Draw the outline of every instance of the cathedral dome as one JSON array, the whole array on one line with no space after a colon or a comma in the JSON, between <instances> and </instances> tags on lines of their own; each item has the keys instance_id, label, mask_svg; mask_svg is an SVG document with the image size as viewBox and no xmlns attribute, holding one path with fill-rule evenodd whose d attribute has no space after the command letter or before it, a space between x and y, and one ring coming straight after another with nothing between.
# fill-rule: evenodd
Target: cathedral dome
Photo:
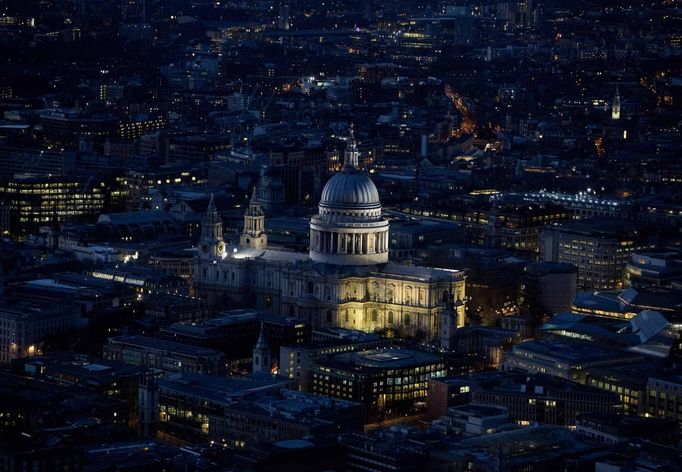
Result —
<instances>
[{"instance_id":1,"label":"cathedral dome","mask_svg":"<svg viewBox=\"0 0 682 472\"><path fill-rule=\"evenodd\" d=\"M388 262L388 238L389 222L382 217L382 210L378 190L370 178L368 173L358 170L358 151L351 128L351 133L346 150L344 167L331 178L324 187L319 204L319 213L310 219L310 258L315 262L338 265L365 265L382 264Z\"/></svg>"},{"instance_id":2,"label":"cathedral dome","mask_svg":"<svg viewBox=\"0 0 682 472\"><path fill-rule=\"evenodd\" d=\"M367 173L358 171L353 168L346 167L341 171L336 173L327 183L322 192L319 204L321 208L348 209L376 209L381 208L380 200L378 190Z\"/></svg>"}]
</instances>

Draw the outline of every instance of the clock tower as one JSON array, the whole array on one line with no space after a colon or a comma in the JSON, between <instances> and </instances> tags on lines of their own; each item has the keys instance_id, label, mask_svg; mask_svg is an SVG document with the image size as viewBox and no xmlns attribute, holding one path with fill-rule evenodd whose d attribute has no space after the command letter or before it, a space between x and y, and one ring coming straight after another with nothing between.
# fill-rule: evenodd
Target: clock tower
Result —
<instances>
[{"instance_id":1,"label":"clock tower","mask_svg":"<svg viewBox=\"0 0 682 472\"><path fill-rule=\"evenodd\" d=\"M248 208L244 215L244 227L240 237L240 246L244 248L263 249L267 248L267 237L265 233L265 215L262 207L256 196L256 190L254 189Z\"/></svg>"},{"instance_id":2,"label":"clock tower","mask_svg":"<svg viewBox=\"0 0 682 472\"><path fill-rule=\"evenodd\" d=\"M223 238L223 231L222 220L215 206L213 194L211 196L204 220L202 222L202 228L201 237L199 243L199 254L201 258L208 259L215 259L221 257L225 251L225 244Z\"/></svg>"}]
</instances>

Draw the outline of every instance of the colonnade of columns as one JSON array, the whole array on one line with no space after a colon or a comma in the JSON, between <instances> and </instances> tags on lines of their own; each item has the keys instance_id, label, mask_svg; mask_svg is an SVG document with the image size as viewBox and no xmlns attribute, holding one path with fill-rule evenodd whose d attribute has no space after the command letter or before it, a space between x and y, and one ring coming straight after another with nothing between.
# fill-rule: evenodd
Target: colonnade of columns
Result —
<instances>
[{"instance_id":1,"label":"colonnade of columns","mask_svg":"<svg viewBox=\"0 0 682 472\"><path fill-rule=\"evenodd\" d=\"M313 250L324 253L333 254L355 254L353 255L383 253L388 251L388 231L383 231L371 233L364 232L360 233L343 233L327 231L320 231L313 229L311 232L311 245Z\"/></svg>"}]
</instances>

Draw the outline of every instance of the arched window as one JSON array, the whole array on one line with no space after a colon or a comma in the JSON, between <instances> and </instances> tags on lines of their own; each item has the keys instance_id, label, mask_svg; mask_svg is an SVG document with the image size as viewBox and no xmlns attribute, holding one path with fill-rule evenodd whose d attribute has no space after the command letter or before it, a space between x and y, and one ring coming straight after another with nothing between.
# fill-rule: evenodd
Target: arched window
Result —
<instances>
[{"instance_id":1,"label":"arched window","mask_svg":"<svg viewBox=\"0 0 682 472\"><path fill-rule=\"evenodd\" d=\"M314 291L314 283L310 281L307 284L307 293L312 294Z\"/></svg>"},{"instance_id":2,"label":"arched window","mask_svg":"<svg viewBox=\"0 0 682 472\"><path fill-rule=\"evenodd\" d=\"M344 316L345 322L349 322L349 313L347 309L344 312Z\"/></svg>"},{"instance_id":3,"label":"arched window","mask_svg":"<svg viewBox=\"0 0 682 472\"><path fill-rule=\"evenodd\" d=\"M389 311L388 314L388 322L389 324L393 324L394 322L394 313L391 311Z\"/></svg>"},{"instance_id":4,"label":"arched window","mask_svg":"<svg viewBox=\"0 0 682 472\"><path fill-rule=\"evenodd\" d=\"M326 313L326 319L327 323L331 323L332 321L332 312L331 310L327 310Z\"/></svg>"},{"instance_id":5,"label":"arched window","mask_svg":"<svg viewBox=\"0 0 682 472\"><path fill-rule=\"evenodd\" d=\"M405 326L410 326L411 324L411 317L410 313L406 313L404 316L404 322Z\"/></svg>"},{"instance_id":6,"label":"arched window","mask_svg":"<svg viewBox=\"0 0 682 472\"><path fill-rule=\"evenodd\" d=\"M292 305L290 305L288 311L289 311L289 315L290 317L294 317L295 315L295 307Z\"/></svg>"},{"instance_id":7,"label":"arched window","mask_svg":"<svg viewBox=\"0 0 682 472\"><path fill-rule=\"evenodd\" d=\"M372 309L371 318L372 322L378 322L378 312L375 308L373 311Z\"/></svg>"}]
</instances>

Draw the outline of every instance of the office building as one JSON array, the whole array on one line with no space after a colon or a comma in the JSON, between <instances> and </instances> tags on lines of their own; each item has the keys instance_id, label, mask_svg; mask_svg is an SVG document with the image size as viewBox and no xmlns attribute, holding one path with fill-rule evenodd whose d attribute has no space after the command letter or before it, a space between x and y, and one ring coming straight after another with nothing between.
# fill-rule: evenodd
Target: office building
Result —
<instances>
[{"instance_id":1,"label":"office building","mask_svg":"<svg viewBox=\"0 0 682 472\"><path fill-rule=\"evenodd\" d=\"M241 399L276 394L285 387L286 382L274 376L266 376L231 378L210 375L185 373L166 376L158 380L159 392L158 402L159 418L158 430L160 438L173 442L188 442L192 443L207 442L212 438L221 441L221 437L211 436L211 422L220 421L225 417L225 410ZM222 432L231 425L222 423Z\"/></svg>"},{"instance_id":2,"label":"office building","mask_svg":"<svg viewBox=\"0 0 682 472\"><path fill-rule=\"evenodd\" d=\"M365 409L365 420L369 422L391 418L397 416L419 412L426 399L428 379L446 377L447 371L445 363L439 355L401 348L387 348L339 354L316 361L309 370L306 390L313 393L362 403Z\"/></svg>"},{"instance_id":3,"label":"office building","mask_svg":"<svg viewBox=\"0 0 682 472\"><path fill-rule=\"evenodd\" d=\"M631 319L643 310L651 310L661 313L672 323L678 324L682 315L682 293L679 289L650 286L648 287L631 287L627 289L612 291L579 291L571 307L571 312L605 317L624 319Z\"/></svg>"},{"instance_id":4,"label":"office building","mask_svg":"<svg viewBox=\"0 0 682 472\"><path fill-rule=\"evenodd\" d=\"M680 428L679 423L671 419L613 415L599 413L580 414L575 428L578 435L607 444L619 444L634 440L646 440L661 444L676 445L680 438Z\"/></svg>"},{"instance_id":5,"label":"office building","mask_svg":"<svg viewBox=\"0 0 682 472\"><path fill-rule=\"evenodd\" d=\"M159 369L169 372L192 373L201 373L218 375L225 374L227 366L223 353L212 349L197 347L150 337L133 335L125 335L110 338L104 346L103 351L103 357L107 360L122 362L142 367Z\"/></svg>"},{"instance_id":6,"label":"office building","mask_svg":"<svg viewBox=\"0 0 682 472\"><path fill-rule=\"evenodd\" d=\"M646 391L646 413L657 418L666 418L674 420L678 422L682 422L682 377L674 372L664 372L660 373L652 373L647 382Z\"/></svg>"},{"instance_id":7,"label":"office building","mask_svg":"<svg viewBox=\"0 0 682 472\"><path fill-rule=\"evenodd\" d=\"M251 310L236 310L222 313L213 318L194 322L178 322L161 329L159 337L186 344L219 350L224 353L229 366L229 371L234 373L247 371L251 369L253 349L260 335L262 322L265 337L270 348L270 355L275 361L279 360L279 351L281 346L289 346L293 348L310 340L310 326L295 319L284 317L279 315ZM276 362L272 366L278 368Z\"/></svg>"},{"instance_id":8,"label":"office building","mask_svg":"<svg viewBox=\"0 0 682 472\"><path fill-rule=\"evenodd\" d=\"M433 428L445 434L460 437L466 437L479 436L487 434L492 434L504 429L509 429L514 426L510 421L510 415L506 407L490 404L486 405L480 404L466 404L449 408L446 413L437 421L432 424Z\"/></svg>"},{"instance_id":9,"label":"office building","mask_svg":"<svg viewBox=\"0 0 682 472\"><path fill-rule=\"evenodd\" d=\"M390 347L394 341L375 334L341 329L328 329L326 330L316 330L312 333L315 341L297 344L281 345L279 351L279 375L290 379L294 385L299 385L303 382L304 389L308 378L308 371L313 364L315 360L326 357L346 352L351 352Z\"/></svg>"},{"instance_id":10,"label":"office building","mask_svg":"<svg viewBox=\"0 0 682 472\"><path fill-rule=\"evenodd\" d=\"M563 223L545 228L541 233L540 254L543 261L548 262L570 263L577 267L577 285L580 290L603 290L620 289L623 285L623 272L627 263L633 252L652 247L643 231L630 222L613 219L590 219Z\"/></svg>"},{"instance_id":11,"label":"office building","mask_svg":"<svg viewBox=\"0 0 682 472\"><path fill-rule=\"evenodd\" d=\"M570 310L571 304L575 298L577 286L577 269L574 265L565 263L537 262L526 266L523 271L520 289L520 305L526 313L540 317Z\"/></svg>"},{"instance_id":12,"label":"office building","mask_svg":"<svg viewBox=\"0 0 682 472\"><path fill-rule=\"evenodd\" d=\"M472 374L467 378L471 392L471 404L494 405L507 408L510 419L518 424L543 423L570 426L575 426L577 418L580 414L594 412L616 414L623 412L618 394L583 385L567 380L544 374L531 374L521 371L505 371L492 373L485 372Z\"/></svg>"},{"instance_id":13,"label":"office building","mask_svg":"<svg viewBox=\"0 0 682 472\"><path fill-rule=\"evenodd\" d=\"M354 402L314 395L308 393L289 390L282 390L278 393L247 400L237 400L219 413L209 415L209 438L237 447L245 447L314 436L321 437L326 435L333 436L348 430L363 431L362 404Z\"/></svg>"},{"instance_id":14,"label":"office building","mask_svg":"<svg viewBox=\"0 0 682 472\"><path fill-rule=\"evenodd\" d=\"M8 207L9 213L9 228L6 228L7 234L15 238L22 239L31 234L37 233L41 226L49 226L56 222L93 222L101 212L105 210L105 196L103 186L97 180L90 177L81 177L70 175L46 175L40 176L24 174L15 176L7 182L0 184L0 197Z\"/></svg>"},{"instance_id":15,"label":"office building","mask_svg":"<svg viewBox=\"0 0 682 472\"><path fill-rule=\"evenodd\" d=\"M671 283L682 281L682 254L677 251L653 251L649 252L634 252L626 264L624 272L624 287L645 287L649 286L664 287L670 287Z\"/></svg>"},{"instance_id":16,"label":"office building","mask_svg":"<svg viewBox=\"0 0 682 472\"><path fill-rule=\"evenodd\" d=\"M452 407L466 404L470 402L470 382L464 377L448 377L444 378L437 378L428 380L427 405L427 416L432 419L436 419L447 414L449 408Z\"/></svg>"},{"instance_id":17,"label":"office building","mask_svg":"<svg viewBox=\"0 0 682 472\"><path fill-rule=\"evenodd\" d=\"M619 366L640 363L645 359L644 355L633 352L599 346L595 344L589 344L556 339L546 340L527 341L513 346L512 350L505 353L501 366L502 370L521 369L530 372L544 373L558 377L584 383L587 369L594 367L604 367Z\"/></svg>"},{"instance_id":18,"label":"office building","mask_svg":"<svg viewBox=\"0 0 682 472\"><path fill-rule=\"evenodd\" d=\"M92 113L86 110L78 109L54 109L44 111L40 116L40 122L47 142L54 145L65 147L77 147L83 138L91 140L96 143L103 143L107 137L114 135L118 130L119 120L115 115L108 113Z\"/></svg>"},{"instance_id":19,"label":"office building","mask_svg":"<svg viewBox=\"0 0 682 472\"><path fill-rule=\"evenodd\" d=\"M81 320L81 308L78 304L65 302L56 302L52 300L35 300L9 299L5 298L0 305L0 363L8 363L12 360L27 356L34 356L42 354L42 344L45 338L49 336L62 334L76 327Z\"/></svg>"},{"instance_id":20,"label":"office building","mask_svg":"<svg viewBox=\"0 0 682 472\"><path fill-rule=\"evenodd\" d=\"M135 290L111 281L105 281L91 276L73 273L60 273L52 276L10 284L7 288L7 293L18 299L26 299L52 301L58 303L77 303L80 307L80 313L85 317L105 317L131 309L132 305L136 298Z\"/></svg>"}]
</instances>

